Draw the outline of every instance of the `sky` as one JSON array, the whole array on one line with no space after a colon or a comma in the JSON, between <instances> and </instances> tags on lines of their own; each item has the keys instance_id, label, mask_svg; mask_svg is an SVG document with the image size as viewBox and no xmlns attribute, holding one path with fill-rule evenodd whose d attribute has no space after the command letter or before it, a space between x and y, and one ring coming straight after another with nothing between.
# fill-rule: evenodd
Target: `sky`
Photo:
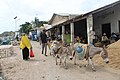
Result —
<instances>
[{"instance_id":1,"label":"sky","mask_svg":"<svg viewBox=\"0 0 120 80\"><path fill-rule=\"evenodd\" d=\"M41 21L46 21L50 20L53 14L54 13L61 14L65 13L72 14L83 14L99 8L114 2L119 0L0 0L0 33L4 32L5 31L15 31L19 29L20 28L19 25L24 24L26 22L31 22L36 16ZM14 17L16 17L17 16L16 20L16 24L15 21Z\"/></svg>"}]
</instances>

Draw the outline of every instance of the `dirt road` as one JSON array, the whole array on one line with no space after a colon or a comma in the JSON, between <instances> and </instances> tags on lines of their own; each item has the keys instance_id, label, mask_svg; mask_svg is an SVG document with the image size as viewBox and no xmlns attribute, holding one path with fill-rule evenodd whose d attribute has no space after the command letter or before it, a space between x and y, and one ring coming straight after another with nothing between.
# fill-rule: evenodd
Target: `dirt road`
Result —
<instances>
[{"instance_id":1,"label":"dirt road","mask_svg":"<svg viewBox=\"0 0 120 80\"><path fill-rule=\"evenodd\" d=\"M7 80L120 80L120 70L115 70L108 68L102 67L101 65L97 65L96 68L97 71L95 72L92 71L90 66L88 67L79 67L78 65L74 65L73 62L74 61L67 60L67 65L68 69L65 69L63 65L55 65L55 61L53 57L51 56L49 56L49 51L47 57L42 54L41 55L41 51L40 46L38 42L31 42L32 44L35 55L35 57L34 58L29 60L30 61L23 61L22 58L21 52L18 46L14 48L16 54L11 57L1 59L2 67L4 74ZM83 65L82 63L79 64Z\"/></svg>"}]
</instances>

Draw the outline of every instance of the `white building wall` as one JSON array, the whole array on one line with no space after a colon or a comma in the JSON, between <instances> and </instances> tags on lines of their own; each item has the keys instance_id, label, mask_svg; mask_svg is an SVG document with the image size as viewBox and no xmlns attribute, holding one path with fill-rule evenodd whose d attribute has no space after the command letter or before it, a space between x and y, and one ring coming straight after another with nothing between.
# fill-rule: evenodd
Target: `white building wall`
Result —
<instances>
[{"instance_id":1,"label":"white building wall","mask_svg":"<svg viewBox=\"0 0 120 80\"><path fill-rule=\"evenodd\" d=\"M93 15L94 17L93 22L94 20L93 24L97 35L102 35L102 24L111 23L111 33L114 32L119 32L119 27L118 22L120 19L120 4L116 6L107 10L104 10L100 12Z\"/></svg>"}]
</instances>

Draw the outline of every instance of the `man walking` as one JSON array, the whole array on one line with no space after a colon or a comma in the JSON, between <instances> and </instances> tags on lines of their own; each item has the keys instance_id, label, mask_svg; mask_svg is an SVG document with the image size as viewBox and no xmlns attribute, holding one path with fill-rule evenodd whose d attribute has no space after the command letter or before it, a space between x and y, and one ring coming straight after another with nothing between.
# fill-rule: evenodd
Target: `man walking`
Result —
<instances>
[{"instance_id":1,"label":"man walking","mask_svg":"<svg viewBox=\"0 0 120 80\"><path fill-rule=\"evenodd\" d=\"M45 56L48 56L46 55L47 49L47 39L46 30L44 28L41 34L40 33L40 37L42 44L42 55L44 52L44 48L45 50Z\"/></svg>"}]
</instances>

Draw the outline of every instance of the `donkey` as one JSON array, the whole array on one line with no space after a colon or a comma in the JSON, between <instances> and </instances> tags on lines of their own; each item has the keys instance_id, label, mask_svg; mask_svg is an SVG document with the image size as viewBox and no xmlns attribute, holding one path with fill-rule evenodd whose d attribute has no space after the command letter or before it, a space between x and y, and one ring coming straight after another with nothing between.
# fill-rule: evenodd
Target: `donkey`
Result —
<instances>
[{"instance_id":1,"label":"donkey","mask_svg":"<svg viewBox=\"0 0 120 80\"><path fill-rule=\"evenodd\" d=\"M109 63L108 54L107 50L103 47L102 48L100 47L96 47L92 45L83 44L79 43L75 43L74 45L74 49L72 53L74 58L74 64L76 64L76 59L79 53L77 53L76 49L79 45L80 46L85 50L84 53L86 55L83 56L83 60L85 57L88 62L89 63L85 66L88 66L90 63L90 59L92 63L91 62L92 68L93 69L91 70L96 71L95 67L94 66L94 60L93 59L96 54L100 54L105 63Z\"/></svg>"},{"instance_id":2,"label":"donkey","mask_svg":"<svg viewBox=\"0 0 120 80\"><path fill-rule=\"evenodd\" d=\"M60 59L60 66L62 62L62 59L64 59L64 65L66 68L66 60L69 55L70 59L72 58L72 51L70 51L70 47L69 46L65 47L59 42L55 40L55 41L52 42L50 49L51 54L55 57L56 65L58 64L58 59Z\"/></svg>"}]
</instances>

